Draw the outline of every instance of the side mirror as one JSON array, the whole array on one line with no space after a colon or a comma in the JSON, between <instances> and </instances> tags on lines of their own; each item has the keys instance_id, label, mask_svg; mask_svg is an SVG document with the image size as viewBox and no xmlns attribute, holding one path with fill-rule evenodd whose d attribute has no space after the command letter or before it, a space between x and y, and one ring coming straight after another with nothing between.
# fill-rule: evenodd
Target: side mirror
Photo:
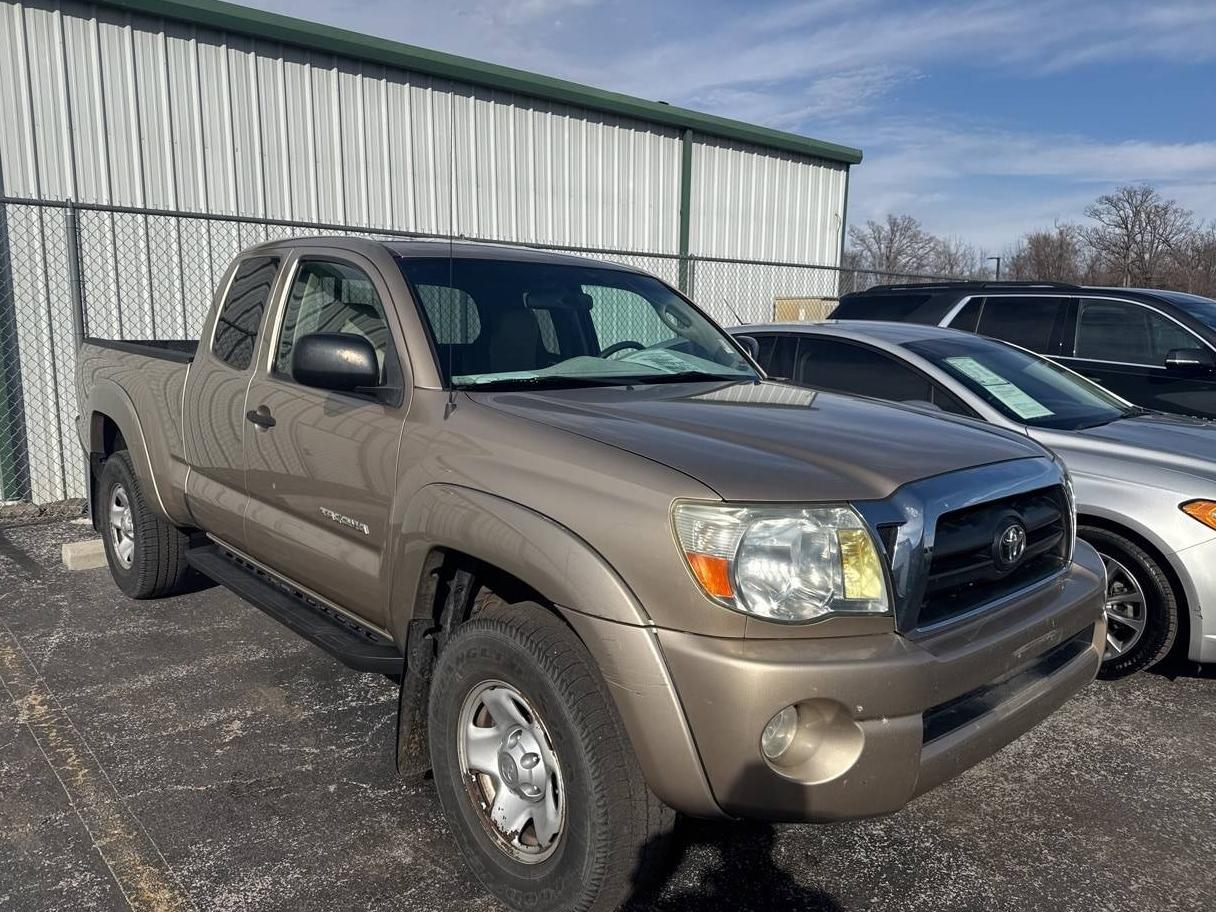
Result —
<instances>
[{"instance_id":1,"label":"side mirror","mask_svg":"<svg viewBox=\"0 0 1216 912\"><path fill-rule=\"evenodd\" d=\"M753 361L758 361L759 355L759 347L758 342L754 337L746 335L734 335L736 341L747 353L751 357Z\"/></svg>"},{"instance_id":2,"label":"side mirror","mask_svg":"<svg viewBox=\"0 0 1216 912\"><path fill-rule=\"evenodd\" d=\"M336 391L348 392L376 387L379 383L379 369L377 355L371 343L361 335L342 333L316 333L304 336L296 341L292 351L292 377L299 383L306 386Z\"/></svg>"},{"instance_id":3,"label":"side mirror","mask_svg":"<svg viewBox=\"0 0 1216 912\"><path fill-rule=\"evenodd\" d=\"M1184 349L1176 349L1169 352L1165 361L1166 368L1176 371L1187 372L1207 372L1216 370L1216 357L1211 350L1198 348L1188 348Z\"/></svg>"}]
</instances>

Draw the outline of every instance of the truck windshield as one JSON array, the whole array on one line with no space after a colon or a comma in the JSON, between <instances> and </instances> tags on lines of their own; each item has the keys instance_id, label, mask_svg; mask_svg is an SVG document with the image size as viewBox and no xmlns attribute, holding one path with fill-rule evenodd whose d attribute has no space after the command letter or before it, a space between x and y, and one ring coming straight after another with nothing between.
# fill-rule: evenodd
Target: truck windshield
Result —
<instances>
[{"instance_id":1,"label":"truck windshield","mask_svg":"<svg viewBox=\"0 0 1216 912\"><path fill-rule=\"evenodd\" d=\"M626 385L697 380L749 381L760 379L734 342L708 319L656 278L623 270L539 262L461 258L400 258L400 267L420 304L447 384L460 389L551 387L587 385Z\"/></svg>"},{"instance_id":2,"label":"truck windshield","mask_svg":"<svg viewBox=\"0 0 1216 912\"><path fill-rule=\"evenodd\" d=\"M1074 430L1104 425L1140 412L1088 380L1046 359L1000 343L978 338L906 342L904 347L936 365L1012 420L1034 427Z\"/></svg>"}]
</instances>

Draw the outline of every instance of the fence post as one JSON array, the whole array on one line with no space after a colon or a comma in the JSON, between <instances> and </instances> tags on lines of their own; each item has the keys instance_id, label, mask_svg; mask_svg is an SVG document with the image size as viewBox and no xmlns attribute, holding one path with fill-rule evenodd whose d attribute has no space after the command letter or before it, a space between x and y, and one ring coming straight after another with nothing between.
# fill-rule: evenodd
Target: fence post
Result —
<instances>
[{"instance_id":1,"label":"fence post","mask_svg":"<svg viewBox=\"0 0 1216 912\"><path fill-rule=\"evenodd\" d=\"M81 271L77 211L74 200L68 200L65 209L65 243L70 299L72 310L74 347L76 351L80 350L86 335L84 305L83 280Z\"/></svg>"}]
</instances>

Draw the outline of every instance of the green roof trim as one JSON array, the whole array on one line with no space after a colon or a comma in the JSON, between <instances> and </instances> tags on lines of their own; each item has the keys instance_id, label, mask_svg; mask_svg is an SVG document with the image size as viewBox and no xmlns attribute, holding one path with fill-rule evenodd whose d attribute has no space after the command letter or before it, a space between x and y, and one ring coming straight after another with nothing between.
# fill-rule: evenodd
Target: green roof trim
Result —
<instances>
[{"instance_id":1,"label":"green roof trim","mask_svg":"<svg viewBox=\"0 0 1216 912\"><path fill-rule=\"evenodd\" d=\"M862 160L861 150L592 87L495 64L484 62L216 0L99 0L103 5L310 49L545 100L562 103L716 137L847 164L857 164Z\"/></svg>"}]
</instances>

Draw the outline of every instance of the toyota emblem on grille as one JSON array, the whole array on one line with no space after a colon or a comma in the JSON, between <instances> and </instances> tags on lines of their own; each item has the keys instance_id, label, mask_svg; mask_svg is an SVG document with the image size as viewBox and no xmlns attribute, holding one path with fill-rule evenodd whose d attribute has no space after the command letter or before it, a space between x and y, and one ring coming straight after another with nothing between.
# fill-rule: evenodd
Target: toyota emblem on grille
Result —
<instances>
[{"instance_id":1,"label":"toyota emblem on grille","mask_svg":"<svg viewBox=\"0 0 1216 912\"><path fill-rule=\"evenodd\" d=\"M1001 529L996 538L993 551L997 566L1003 570L1013 569L1022 559L1026 550L1028 534L1021 522L1013 521Z\"/></svg>"}]
</instances>

